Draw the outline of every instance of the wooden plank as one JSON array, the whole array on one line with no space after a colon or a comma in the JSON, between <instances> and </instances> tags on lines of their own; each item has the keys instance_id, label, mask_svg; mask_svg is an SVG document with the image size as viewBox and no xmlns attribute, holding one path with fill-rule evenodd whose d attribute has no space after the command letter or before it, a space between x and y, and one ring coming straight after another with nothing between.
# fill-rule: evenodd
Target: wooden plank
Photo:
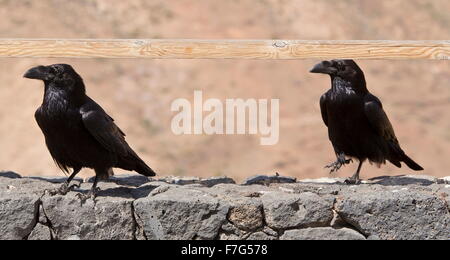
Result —
<instances>
[{"instance_id":1,"label":"wooden plank","mask_svg":"<svg viewBox=\"0 0 450 260\"><path fill-rule=\"evenodd\" d=\"M359 59L419 59L450 60L450 41L315 41L293 40L198 40L176 39L0 39L0 57L25 57L48 58L140 58L163 59L334 59L338 58Z\"/></svg>"}]
</instances>

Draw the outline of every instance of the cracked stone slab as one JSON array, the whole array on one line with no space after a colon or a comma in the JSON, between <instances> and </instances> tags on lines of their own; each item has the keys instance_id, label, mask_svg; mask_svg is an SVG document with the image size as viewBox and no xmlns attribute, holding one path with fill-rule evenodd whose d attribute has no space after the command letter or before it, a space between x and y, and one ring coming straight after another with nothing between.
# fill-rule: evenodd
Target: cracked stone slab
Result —
<instances>
[{"instance_id":1,"label":"cracked stone slab","mask_svg":"<svg viewBox=\"0 0 450 260\"><path fill-rule=\"evenodd\" d=\"M0 238L6 240L18 240L26 238L32 231L38 220L39 199L44 189L54 187L54 185L43 181L20 178L13 179L6 177L0 177Z\"/></svg>"},{"instance_id":2,"label":"cracked stone slab","mask_svg":"<svg viewBox=\"0 0 450 260\"><path fill-rule=\"evenodd\" d=\"M1 196L0 201L0 230L1 238L5 240L20 240L24 238L29 235L37 221L35 216L38 208L38 197L34 196L22 196L18 197L14 196Z\"/></svg>"},{"instance_id":3,"label":"cracked stone slab","mask_svg":"<svg viewBox=\"0 0 450 260\"><path fill-rule=\"evenodd\" d=\"M439 198L434 194L425 192L413 192L409 190L398 190L397 192L389 191L382 191L362 193L352 193L346 194L336 202L336 210L341 218L367 236L376 236L382 239L416 239L420 240L427 239L448 239L450 232L450 216L449 211L443 200Z\"/></svg>"},{"instance_id":4,"label":"cracked stone slab","mask_svg":"<svg viewBox=\"0 0 450 260\"><path fill-rule=\"evenodd\" d=\"M314 193L308 192L297 194L288 194L280 192L274 192L263 195L261 198L264 208L265 220L268 226L274 229L287 229L301 227L328 226L334 216L332 211L334 199L333 197L322 197Z\"/></svg>"},{"instance_id":5,"label":"cracked stone slab","mask_svg":"<svg viewBox=\"0 0 450 260\"><path fill-rule=\"evenodd\" d=\"M182 188L173 188L157 195L139 199L134 202L135 212L139 218L141 223L139 223L143 228L148 239L173 239L177 240L198 239L215 239L218 235L219 229L226 220L228 210L228 206L221 204L218 199L200 191Z\"/></svg>"},{"instance_id":6,"label":"cracked stone slab","mask_svg":"<svg viewBox=\"0 0 450 260\"><path fill-rule=\"evenodd\" d=\"M89 199L83 204L77 196L78 192L70 192L64 196L57 195L55 196L45 196L41 198L43 211L48 220L57 239L62 240L73 238L75 236L82 240L129 240L134 239L135 223L133 218L132 205L133 200L131 194L125 196L126 190L119 190L125 187L118 187L115 191L116 196L98 196L95 201ZM104 192L108 192L107 188ZM105 184L102 188L105 189ZM122 191L122 195L118 196L119 195Z\"/></svg>"},{"instance_id":7,"label":"cracked stone slab","mask_svg":"<svg viewBox=\"0 0 450 260\"><path fill-rule=\"evenodd\" d=\"M243 199L230 203L230 209L228 215L228 220L240 229L250 231L255 230L264 226L264 220L262 202L257 200Z\"/></svg>"},{"instance_id":8,"label":"cracked stone slab","mask_svg":"<svg viewBox=\"0 0 450 260\"><path fill-rule=\"evenodd\" d=\"M28 240L50 240L52 239L51 232L49 227L42 224L38 223L33 229L28 238Z\"/></svg>"},{"instance_id":9,"label":"cracked stone slab","mask_svg":"<svg viewBox=\"0 0 450 260\"><path fill-rule=\"evenodd\" d=\"M272 183L268 185L238 185L231 183L219 183L211 187L200 182L182 186L156 180L135 178L139 175L122 176L109 182L100 182L98 196L95 201L89 200L82 204L76 194L88 192L92 184L86 182L65 196L42 196L45 189L56 189L66 177L33 178L0 175L0 239L56 239L237 239L276 239L280 236L309 239L313 238L346 239L356 232L359 238L378 239L449 239L450 189L444 180L416 175L406 176L381 177L367 181L360 185L345 185L341 183L324 183L320 181L308 183Z\"/></svg>"},{"instance_id":10,"label":"cracked stone slab","mask_svg":"<svg viewBox=\"0 0 450 260\"><path fill-rule=\"evenodd\" d=\"M258 230L264 226L264 222L263 205L261 200L259 197L266 193L275 191L277 189L258 185L246 186L231 184L221 184L211 188L201 188L196 190L204 192L220 200L224 204L228 205L229 209L227 220L241 230L248 232Z\"/></svg>"},{"instance_id":11,"label":"cracked stone slab","mask_svg":"<svg viewBox=\"0 0 450 260\"><path fill-rule=\"evenodd\" d=\"M329 227L320 227L316 228L310 228L293 230L289 230L284 233L280 238L280 240L365 240L366 238L361 234L354 230L348 228L336 229Z\"/></svg>"}]
</instances>

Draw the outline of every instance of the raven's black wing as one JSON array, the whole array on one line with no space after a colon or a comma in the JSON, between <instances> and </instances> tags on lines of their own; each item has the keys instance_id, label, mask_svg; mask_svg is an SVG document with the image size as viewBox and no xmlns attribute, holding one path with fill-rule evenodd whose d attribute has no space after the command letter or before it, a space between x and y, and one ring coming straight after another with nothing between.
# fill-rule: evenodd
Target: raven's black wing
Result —
<instances>
[{"instance_id":1,"label":"raven's black wing","mask_svg":"<svg viewBox=\"0 0 450 260\"><path fill-rule=\"evenodd\" d=\"M370 94L366 96L364 107L365 114L374 130L385 140L389 143L393 153L396 157L390 156L389 161L398 167L402 167L399 161L402 161L408 165L412 169L418 171L424 168L418 164L405 154L403 150L400 147L398 140L395 135L393 128L387 116L382 107L382 105L378 98Z\"/></svg>"},{"instance_id":2,"label":"raven's black wing","mask_svg":"<svg viewBox=\"0 0 450 260\"><path fill-rule=\"evenodd\" d=\"M394 130L385 112L379 99L370 94L365 97L364 111L367 118L370 124L377 134L384 138L386 141L390 141L397 145L399 145L398 141L395 135Z\"/></svg>"},{"instance_id":3,"label":"raven's black wing","mask_svg":"<svg viewBox=\"0 0 450 260\"><path fill-rule=\"evenodd\" d=\"M327 97L326 93L322 95L320 99L320 106L322 118L326 126L328 126L328 117L326 104L327 102Z\"/></svg>"},{"instance_id":4,"label":"raven's black wing","mask_svg":"<svg viewBox=\"0 0 450 260\"><path fill-rule=\"evenodd\" d=\"M145 176L155 176L156 174L151 168L147 166L131 148L125 140L125 135L121 129L115 124L113 119L96 103L90 99L80 110L82 117L83 124L92 136L107 150L113 153L119 157L119 159L116 166L128 170L133 170Z\"/></svg>"},{"instance_id":5,"label":"raven's black wing","mask_svg":"<svg viewBox=\"0 0 450 260\"><path fill-rule=\"evenodd\" d=\"M398 167L401 167L400 161L404 154L400 147L399 143L396 137L392 126L384 110L383 111L382 105L378 98L370 94L365 97L364 110L365 114L372 128L388 145L391 152L387 159L392 163Z\"/></svg>"},{"instance_id":6,"label":"raven's black wing","mask_svg":"<svg viewBox=\"0 0 450 260\"><path fill-rule=\"evenodd\" d=\"M129 154L130 147L129 147L124 138L125 134L115 124L113 119L109 116L96 104L91 103L81 109L82 120L84 125L91 135L107 150L120 156L125 156Z\"/></svg>"}]
</instances>

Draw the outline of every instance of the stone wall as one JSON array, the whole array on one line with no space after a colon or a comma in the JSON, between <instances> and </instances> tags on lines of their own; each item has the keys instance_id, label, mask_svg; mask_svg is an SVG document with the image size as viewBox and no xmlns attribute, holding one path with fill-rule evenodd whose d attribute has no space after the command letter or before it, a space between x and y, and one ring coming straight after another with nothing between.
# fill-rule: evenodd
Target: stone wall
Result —
<instances>
[{"instance_id":1,"label":"stone wall","mask_svg":"<svg viewBox=\"0 0 450 260\"><path fill-rule=\"evenodd\" d=\"M150 179L137 175L121 175L99 184L100 190L96 199L82 202L76 194L89 191L91 184L76 178L75 183L80 183L80 187L64 196L46 194L44 190L57 188L65 178L22 177L12 172L2 172L0 176L0 239L84 239L183 239L242 239L261 240L314 239L450 239L450 191L449 178L438 179L427 176L411 176L379 177L355 186L343 184L342 180L329 178L296 181L292 178L276 176L256 176L239 185L229 178L214 178L208 179L171 177L160 179Z\"/></svg>"}]
</instances>

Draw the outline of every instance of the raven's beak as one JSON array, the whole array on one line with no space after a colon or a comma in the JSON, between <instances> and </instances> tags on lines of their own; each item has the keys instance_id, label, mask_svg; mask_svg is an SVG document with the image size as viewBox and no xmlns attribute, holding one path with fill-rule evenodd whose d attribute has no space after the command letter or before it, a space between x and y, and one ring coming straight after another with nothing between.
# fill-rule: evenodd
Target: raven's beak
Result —
<instances>
[{"instance_id":1,"label":"raven's beak","mask_svg":"<svg viewBox=\"0 0 450 260\"><path fill-rule=\"evenodd\" d=\"M317 73L328 74L332 74L336 72L336 68L332 67L332 63L328 61L323 61L323 62L316 64L310 71L310 73Z\"/></svg>"},{"instance_id":2,"label":"raven's beak","mask_svg":"<svg viewBox=\"0 0 450 260\"><path fill-rule=\"evenodd\" d=\"M49 68L44 66L38 66L28 70L23 76L23 77L31 79L45 80L49 80L50 79L52 75L50 72Z\"/></svg>"}]
</instances>

